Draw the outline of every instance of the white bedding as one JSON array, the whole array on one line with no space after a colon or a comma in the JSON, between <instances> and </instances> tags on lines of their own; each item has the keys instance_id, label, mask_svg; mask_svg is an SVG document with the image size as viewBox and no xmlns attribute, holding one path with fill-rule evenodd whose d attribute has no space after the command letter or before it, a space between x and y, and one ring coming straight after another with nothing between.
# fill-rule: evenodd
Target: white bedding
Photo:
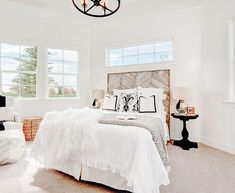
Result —
<instances>
[{"instance_id":1,"label":"white bedding","mask_svg":"<svg viewBox=\"0 0 235 193\"><path fill-rule=\"evenodd\" d=\"M161 120L163 125L164 125L165 137L165 141L169 141L170 139L169 134L169 130L168 126L166 122L166 112L158 113L130 113L120 112L116 112L118 117L118 115L139 115L144 116L157 117ZM103 114L104 113L113 113L113 112L105 110L101 110Z\"/></svg>"},{"instance_id":2,"label":"white bedding","mask_svg":"<svg viewBox=\"0 0 235 193\"><path fill-rule=\"evenodd\" d=\"M98 169L101 171L105 171L120 175L125 179L127 187L126 190L131 190L135 193L159 193L159 186L163 184L166 185L169 183L168 174L164 166L150 134L147 130L137 127L127 127L123 126L98 124L96 121L98 111L84 109L77 113L76 121L71 118L71 112L64 113L65 118L58 121L61 124L57 126L62 128L61 123L65 128L67 135L58 135L65 132L61 130L57 131L55 127L57 121L54 121L48 128L48 123L42 122L32 148L32 155L46 167L59 170L73 176L77 179L80 179L82 168L84 168L83 178L91 179L85 171L88 168ZM90 128L85 128L86 124L81 125L70 130L70 124L66 120L68 119L74 123L84 120L89 123L88 127L92 126L93 128L88 131L86 136L85 130ZM92 148L80 148L75 146L75 144L86 144L83 140L87 141L87 136L89 136L93 138L95 146ZM54 156L58 154L57 150L65 147L68 149L64 149L64 155ZM64 146L65 142L60 141L69 141L69 145L74 144L74 147ZM113 185L116 183L106 182L106 185L112 186L114 188L120 188ZM80 138L73 137L80 133L84 134ZM91 118L86 117L88 112ZM59 132L55 136L55 131ZM82 111L85 111L84 117ZM70 131L72 132L70 137L69 132ZM72 113L76 113L74 109ZM50 116L48 116L48 120L50 120ZM90 121L96 126L93 126ZM78 142L75 140L81 140Z\"/></svg>"}]
</instances>

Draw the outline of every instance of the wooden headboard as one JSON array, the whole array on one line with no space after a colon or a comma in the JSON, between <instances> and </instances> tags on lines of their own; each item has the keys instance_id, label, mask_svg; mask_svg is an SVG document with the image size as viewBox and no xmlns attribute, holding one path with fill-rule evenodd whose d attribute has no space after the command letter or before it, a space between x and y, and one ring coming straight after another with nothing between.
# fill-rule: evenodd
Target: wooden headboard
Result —
<instances>
[{"instance_id":1,"label":"wooden headboard","mask_svg":"<svg viewBox=\"0 0 235 193\"><path fill-rule=\"evenodd\" d=\"M168 126L170 126L170 70L155 70L153 71L149 71L133 72L115 73L111 73L107 75L107 92L111 94L114 89L127 89L134 88L138 86L144 87L147 88L147 87L160 88L164 89L164 93L167 96L165 101L164 102L165 110L167 114L166 118Z\"/></svg>"}]
</instances>

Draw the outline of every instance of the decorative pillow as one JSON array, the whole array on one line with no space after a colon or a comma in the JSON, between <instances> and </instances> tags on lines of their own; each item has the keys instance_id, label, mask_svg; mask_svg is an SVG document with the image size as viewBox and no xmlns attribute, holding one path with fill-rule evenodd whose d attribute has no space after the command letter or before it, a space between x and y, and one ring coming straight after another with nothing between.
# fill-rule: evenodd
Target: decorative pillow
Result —
<instances>
[{"instance_id":1,"label":"decorative pillow","mask_svg":"<svg viewBox=\"0 0 235 193\"><path fill-rule=\"evenodd\" d=\"M144 88L140 86L139 85L137 89L138 93L141 93L146 96L150 96L158 94L163 94L164 92L165 91L161 88L154 88L152 87Z\"/></svg>"},{"instance_id":2,"label":"decorative pillow","mask_svg":"<svg viewBox=\"0 0 235 193\"><path fill-rule=\"evenodd\" d=\"M139 113L156 113L157 111L156 106L156 102L155 95L148 97L140 96L139 99Z\"/></svg>"},{"instance_id":3,"label":"decorative pillow","mask_svg":"<svg viewBox=\"0 0 235 193\"><path fill-rule=\"evenodd\" d=\"M117 109L117 101L118 97L116 95L112 95L106 94L104 98L103 106L103 110L109 110L116 111Z\"/></svg>"},{"instance_id":4,"label":"decorative pillow","mask_svg":"<svg viewBox=\"0 0 235 193\"><path fill-rule=\"evenodd\" d=\"M137 91L138 89L138 94L139 94L145 97L149 97L155 95L156 106L157 112L161 113L164 112L165 112L164 103L163 105L163 100L167 99L166 98L166 94L165 96L164 91L162 88L156 88L148 87L150 88L145 88L138 86Z\"/></svg>"},{"instance_id":5,"label":"decorative pillow","mask_svg":"<svg viewBox=\"0 0 235 193\"><path fill-rule=\"evenodd\" d=\"M1 107L0 110L0 121L14 121L14 114L13 107Z\"/></svg>"},{"instance_id":6,"label":"decorative pillow","mask_svg":"<svg viewBox=\"0 0 235 193\"><path fill-rule=\"evenodd\" d=\"M126 94L122 93L120 96L119 107L119 111L122 112L138 112L138 95L136 93L130 94Z\"/></svg>"}]
</instances>

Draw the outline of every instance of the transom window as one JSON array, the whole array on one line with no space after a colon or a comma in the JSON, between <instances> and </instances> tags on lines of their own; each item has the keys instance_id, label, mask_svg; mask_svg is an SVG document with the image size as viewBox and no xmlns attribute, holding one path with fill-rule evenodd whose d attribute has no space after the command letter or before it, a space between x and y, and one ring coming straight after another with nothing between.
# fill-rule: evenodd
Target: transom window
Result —
<instances>
[{"instance_id":1,"label":"transom window","mask_svg":"<svg viewBox=\"0 0 235 193\"><path fill-rule=\"evenodd\" d=\"M49 87L48 94L49 97L76 97L78 94L78 53L79 52L70 50L52 49L48 49L48 83Z\"/></svg>"},{"instance_id":2,"label":"transom window","mask_svg":"<svg viewBox=\"0 0 235 193\"><path fill-rule=\"evenodd\" d=\"M32 46L26 46L9 44L5 44L1 43L0 46L0 72L1 80L0 89L2 94L6 96L33 98L36 97L36 82L37 60L37 48Z\"/></svg>"},{"instance_id":3,"label":"transom window","mask_svg":"<svg viewBox=\"0 0 235 193\"><path fill-rule=\"evenodd\" d=\"M146 44L128 47L120 48L116 48L108 49L108 65L112 67L113 66L136 65L134 64L154 64L152 63L171 61L173 60L173 45L172 41L160 41L162 42L152 43Z\"/></svg>"}]
</instances>

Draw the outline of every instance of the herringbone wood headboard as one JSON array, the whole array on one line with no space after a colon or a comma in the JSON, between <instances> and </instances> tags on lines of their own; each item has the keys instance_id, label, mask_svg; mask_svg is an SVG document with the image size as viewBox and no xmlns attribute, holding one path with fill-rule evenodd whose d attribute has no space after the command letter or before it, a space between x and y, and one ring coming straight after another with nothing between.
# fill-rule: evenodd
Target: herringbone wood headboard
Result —
<instances>
[{"instance_id":1,"label":"herringbone wood headboard","mask_svg":"<svg viewBox=\"0 0 235 193\"><path fill-rule=\"evenodd\" d=\"M166 118L168 126L170 126L170 70L153 70L155 71L150 71L132 72L116 73L112 73L108 74L107 81L107 89L108 93L113 93L111 92L115 89L125 89L134 88L138 86L144 87L147 88L147 87L160 88L164 89L164 93L167 96L165 101L164 102L165 110L167 114Z\"/></svg>"}]
</instances>

